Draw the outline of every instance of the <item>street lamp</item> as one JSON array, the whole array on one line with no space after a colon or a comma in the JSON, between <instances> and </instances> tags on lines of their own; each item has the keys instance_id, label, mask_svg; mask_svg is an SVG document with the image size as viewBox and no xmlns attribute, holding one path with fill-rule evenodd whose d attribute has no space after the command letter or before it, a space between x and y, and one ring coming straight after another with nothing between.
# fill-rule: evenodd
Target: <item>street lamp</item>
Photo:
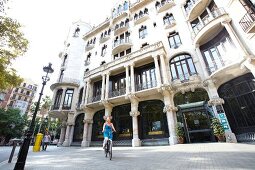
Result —
<instances>
[{"instance_id":1,"label":"street lamp","mask_svg":"<svg viewBox=\"0 0 255 170\"><path fill-rule=\"evenodd\" d=\"M43 71L46 72L46 76L42 76L43 83L41 84L43 85L40 93L39 94L39 98L37 103L36 106L32 119L31 123L27 132L26 133L23 143L20 149L17 161L15 165L14 170L23 170L25 166L27 156L32 135L34 132L35 120L37 112L39 108L41 98L43 94L44 87L46 84L50 79L48 76L49 73L53 73L54 71L51 66L53 65L50 62L49 65L44 67L43 66Z\"/></svg>"}]
</instances>

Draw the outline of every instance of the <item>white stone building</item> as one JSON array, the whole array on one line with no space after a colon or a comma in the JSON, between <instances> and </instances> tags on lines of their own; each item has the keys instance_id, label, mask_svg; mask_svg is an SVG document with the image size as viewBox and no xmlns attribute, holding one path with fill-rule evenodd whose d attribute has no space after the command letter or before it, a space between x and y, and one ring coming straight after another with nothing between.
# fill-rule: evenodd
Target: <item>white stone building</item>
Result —
<instances>
[{"instance_id":1,"label":"white stone building","mask_svg":"<svg viewBox=\"0 0 255 170\"><path fill-rule=\"evenodd\" d=\"M96 27L91 28L88 24L81 22L74 23L66 40L64 51L59 55L63 61L58 81L50 87L54 93L53 99L54 103L49 115L63 120L59 145L67 146L74 145L88 146L101 145L103 137L102 135L103 115L111 115L117 132L114 136L115 145L143 146L148 145L172 145L177 143L175 127L178 121L184 127L186 143L215 141L210 125L210 118L215 117L219 118L224 127L227 141L234 142L238 135L255 131L255 86L254 82L255 68L254 56L255 52L255 2L251 0L166 0L141 0L136 2L121 1L113 7L110 17Z\"/></svg>"}]
</instances>

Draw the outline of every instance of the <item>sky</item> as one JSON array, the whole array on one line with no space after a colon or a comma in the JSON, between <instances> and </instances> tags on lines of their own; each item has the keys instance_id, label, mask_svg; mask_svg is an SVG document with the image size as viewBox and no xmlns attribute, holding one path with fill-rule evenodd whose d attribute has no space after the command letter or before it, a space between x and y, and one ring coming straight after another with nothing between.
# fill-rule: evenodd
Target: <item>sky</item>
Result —
<instances>
[{"instance_id":1,"label":"sky","mask_svg":"<svg viewBox=\"0 0 255 170\"><path fill-rule=\"evenodd\" d=\"M32 79L35 83L39 85L39 89L37 93L37 98L41 85L42 81L41 77L45 74L42 70L43 66L47 66L50 61L55 72L50 77L51 80L47 83L44 93L46 95L52 95L50 88L51 83L56 82L60 67L61 61L58 55L64 48L64 42L67 36L70 27L73 22L80 20L88 23L92 26L96 26L105 20L110 14L115 0L10 0L9 5L9 10L7 11L7 15L19 21L23 25L22 30L29 42L29 48L25 55L18 58L13 62L13 67L17 70L19 75L25 78Z\"/></svg>"}]
</instances>

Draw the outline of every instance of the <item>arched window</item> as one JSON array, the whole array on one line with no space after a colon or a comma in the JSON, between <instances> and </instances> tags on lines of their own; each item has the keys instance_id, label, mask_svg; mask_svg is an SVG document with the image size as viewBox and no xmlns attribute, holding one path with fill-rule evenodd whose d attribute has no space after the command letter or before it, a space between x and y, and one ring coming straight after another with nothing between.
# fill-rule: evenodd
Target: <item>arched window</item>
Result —
<instances>
[{"instance_id":1,"label":"arched window","mask_svg":"<svg viewBox=\"0 0 255 170\"><path fill-rule=\"evenodd\" d=\"M174 18L172 14L168 14L168 12L163 18L164 25L165 24L171 24L172 22L173 20L174 22Z\"/></svg>"},{"instance_id":2,"label":"arched window","mask_svg":"<svg viewBox=\"0 0 255 170\"><path fill-rule=\"evenodd\" d=\"M110 35L111 31L111 29L108 30L108 35Z\"/></svg>"},{"instance_id":3,"label":"arched window","mask_svg":"<svg viewBox=\"0 0 255 170\"><path fill-rule=\"evenodd\" d=\"M117 13L120 14L118 13L122 12L122 5L119 5Z\"/></svg>"},{"instance_id":4,"label":"arched window","mask_svg":"<svg viewBox=\"0 0 255 170\"><path fill-rule=\"evenodd\" d=\"M125 1L123 7L124 5L124 10L128 10L128 3L129 2Z\"/></svg>"},{"instance_id":5,"label":"arched window","mask_svg":"<svg viewBox=\"0 0 255 170\"><path fill-rule=\"evenodd\" d=\"M144 14L148 14L148 9L146 7L144 10Z\"/></svg>"},{"instance_id":6,"label":"arched window","mask_svg":"<svg viewBox=\"0 0 255 170\"><path fill-rule=\"evenodd\" d=\"M137 20L138 18L138 14L135 14L134 16L134 20Z\"/></svg>"},{"instance_id":7,"label":"arched window","mask_svg":"<svg viewBox=\"0 0 255 170\"><path fill-rule=\"evenodd\" d=\"M129 25L129 21L128 17L125 21L125 26L128 26Z\"/></svg>"},{"instance_id":8,"label":"arched window","mask_svg":"<svg viewBox=\"0 0 255 170\"><path fill-rule=\"evenodd\" d=\"M182 81L188 80L190 78L188 77L197 73L197 72L193 62L192 57L188 54L182 54L175 57L170 60L170 65L171 75L173 80L178 79L180 79Z\"/></svg>"},{"instance_id":9,"label":"arched window","mask_svg":"<svg viewBox=\"0 0 255 170\"><path fill-rule=\"evenodd\" d=\"M119 24L116 24L115 26L115 30L117 30L119 28Z\"/></svg>"},{"instance_id":10,"label":"arched window","mask_svg":"<svg viewBox=\"0 0 255 170\"><path fill-rule=\"evenodd\" d=\"M160 2L157 1L155 4L156 9L160 6Z\"/></svg>"},{"instance_id":11,"label":"arched window","mask_svg":"<svg viewBox=\"0 0 255 170\"><path fill-rule=\"evenodd\" d=\"M93 43L94 45L96 42L96 38L94 38Z\"/></svg>"},{"instance_id":12,"label":"arched window","mask_svg":"<svg viewBox=\"0 0 255 170\"><path fill-rule=\"evenodd\" d=\"M179 47L182 43L178 32L173 32L169 34L168 39L170 47L170 48L174 48L175 49Z\"/></svg>"},{"instance_id":13,"label":"arched window","mask_svg":"<svg viewBox=\"0 0 255 170\"><path fill-rule=\"evenodd\" d=\"M116 15L116 9L114 8L112 14L114 18Z\"/></svg>"},{"instance_id":14,"label":"arched window","mask_svg":"<svg viewBox=\"0 0 255 170\"><path fill-rule=\"evenodd\" d=\"M146 37L147 33L147 27L145 26L141 26L141 28L139 30L139 38L142 39Z\"/></svg>"},{"instance_id":15,"label":"arched window","mask_svg":"<svg viewBox=\"0 0 255 170\"><path fill-rule=\"evenodd\" d=\"M123 21L120 23L120 27L123 27L125 23Z\"/></svg>"},{"instance_id":16,"label":"arched window","mask_svg":"<svg viewBox=\"0 0 255 170\"><path fill-rule=\"evenodd\" d=\"M143 15L143 11L140 11L139 13L139 17L140 19Z\"/></svg>"}]
</instances>

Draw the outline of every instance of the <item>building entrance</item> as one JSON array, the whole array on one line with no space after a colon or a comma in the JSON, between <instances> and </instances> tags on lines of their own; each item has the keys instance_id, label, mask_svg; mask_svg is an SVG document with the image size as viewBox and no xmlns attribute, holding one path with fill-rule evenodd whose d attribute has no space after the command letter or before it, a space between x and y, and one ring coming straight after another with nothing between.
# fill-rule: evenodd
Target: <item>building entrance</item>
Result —
<instances>
[{"instance_id":1,"label":"building entrance","mask_svg":"<svg viewBox=\"0 0 255 170\"><path fill-rule=\"evenodd\" d=\"M183 126L185 134L186 142L189 143L208 142L215 141L214 136L212 130L210 126L211 123L210 118L212 116L210 112L210 108L202 101L203 102L199 102L188 104L180 105L179 107L179 111L177 114L177 119Z\"/></svg>"},{"instance_id":2,"label":"building entrance","mask_svg":"<svg viewBox=\"0 0 255 170\"><path fill-rule=\"evenodd\" d=\"M212 118L214 114L212 108L207 105L206 101L210 100L206 91L202 89L198 89L193 92L186 92L185 94L177 93L174 98L175 105L178 107L177 118L178 123L180 123L185 133L185 141L188 143L204 142L208 142L215 141L213 133L211 127L210 129L210 125L211 123L210 118Z\"/></svg>"}]
</instances>

